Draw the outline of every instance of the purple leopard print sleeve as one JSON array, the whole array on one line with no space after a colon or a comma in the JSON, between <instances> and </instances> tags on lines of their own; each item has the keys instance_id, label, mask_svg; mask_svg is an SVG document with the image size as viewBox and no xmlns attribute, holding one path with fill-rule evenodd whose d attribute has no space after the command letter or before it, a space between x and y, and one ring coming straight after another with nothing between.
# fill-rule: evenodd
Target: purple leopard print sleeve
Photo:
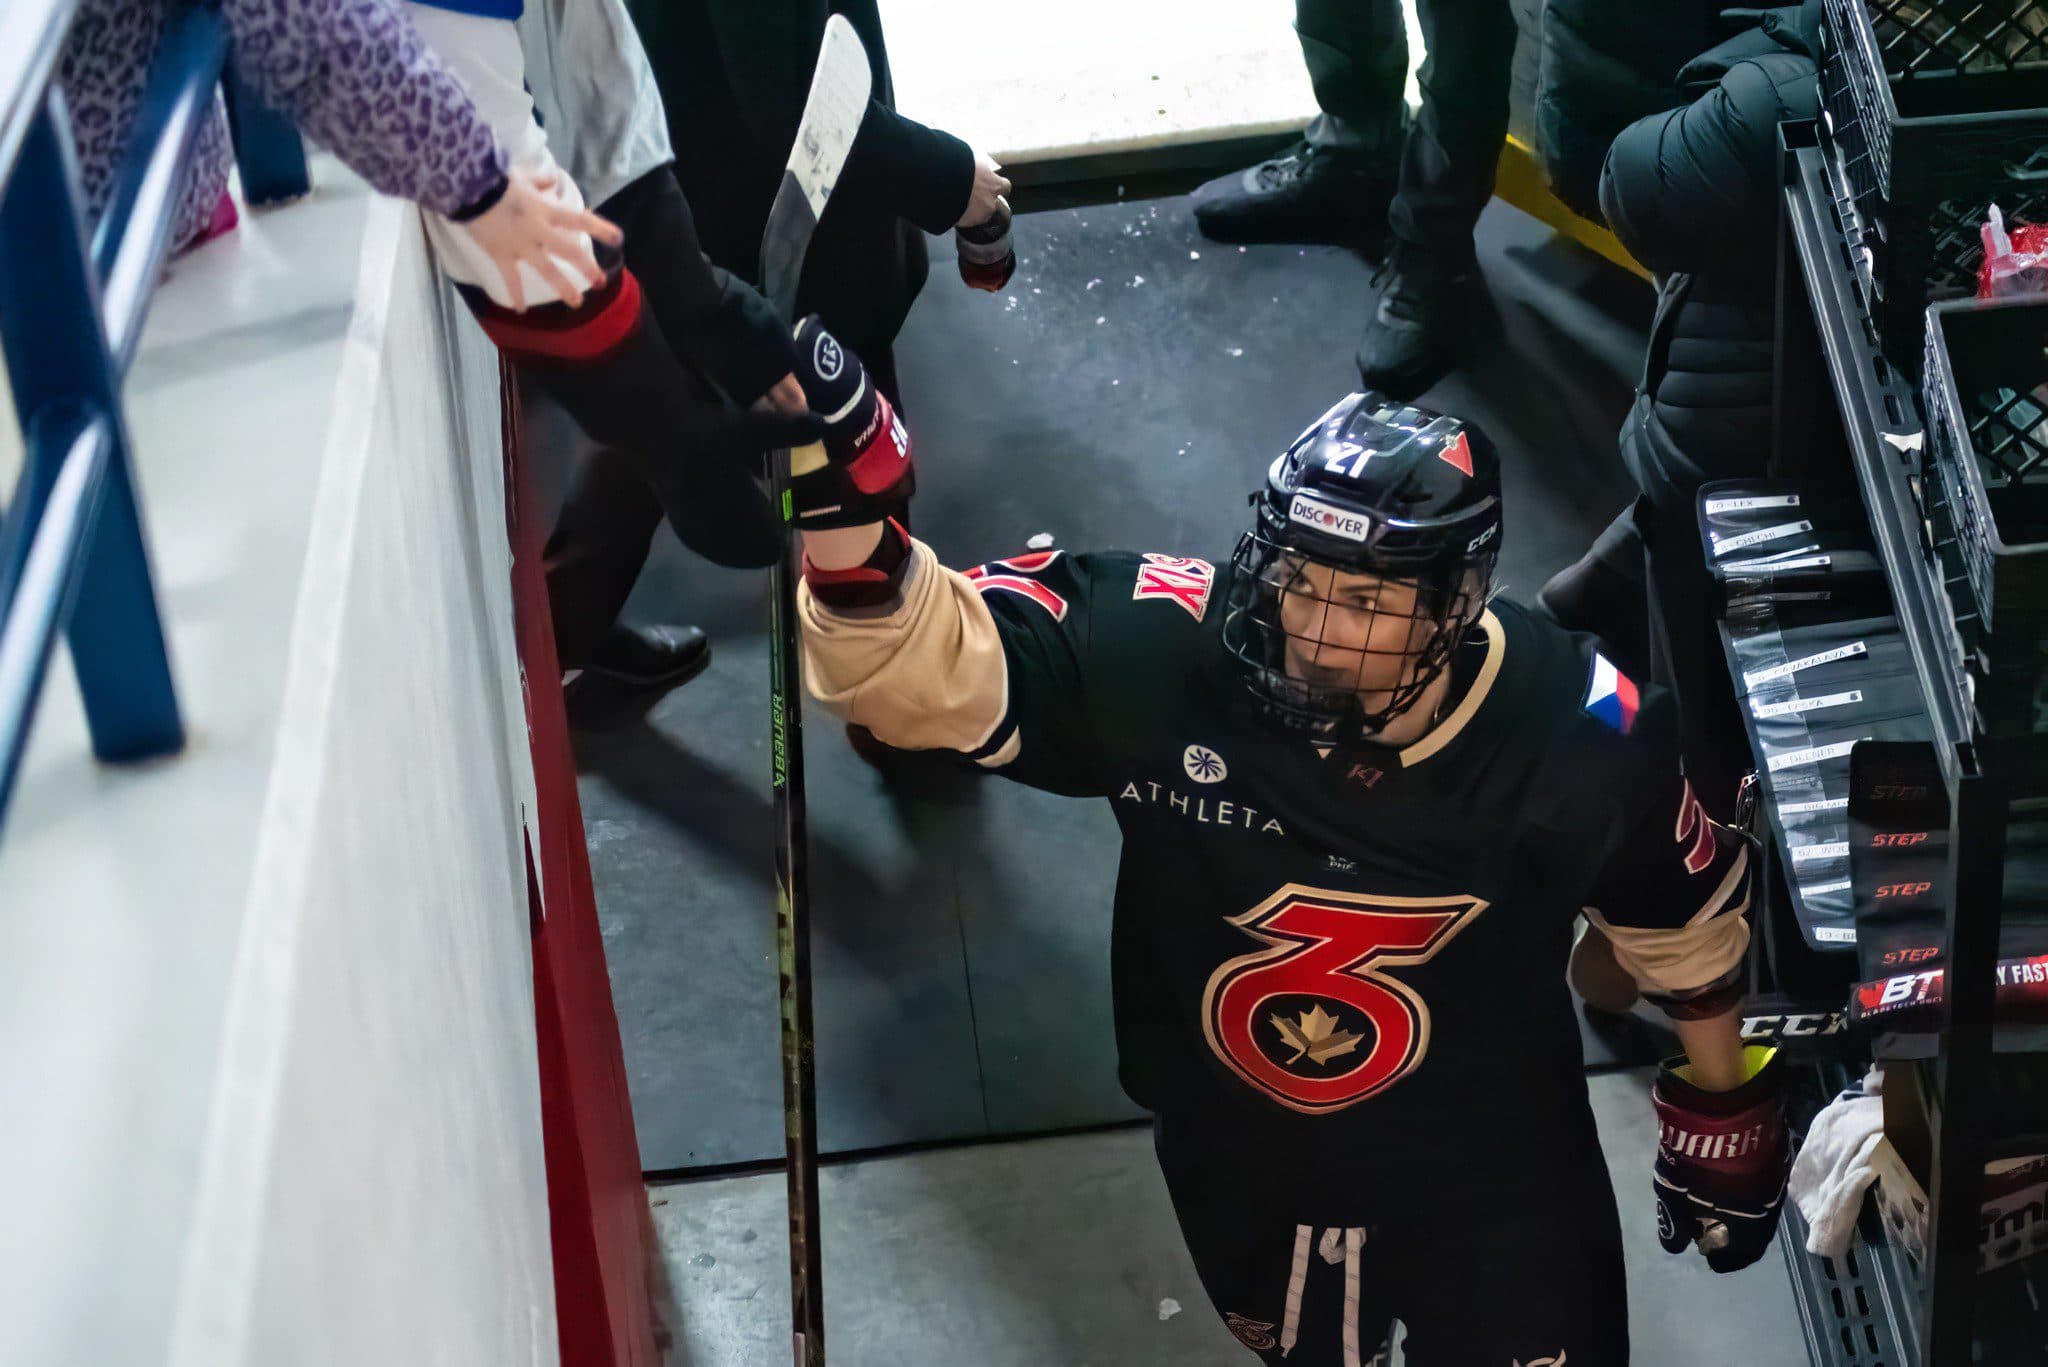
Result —
<instances>
[{"instance_id":1,"label":"purple leopard print sleeve","mask_svg":"<svg viewBox=\"0 0 2048 1367\"><path fill-rule=\"evenodd\" d=\"M465 208L493 189L504 173L505 155L467 95L388 0L222 0L242 71L256 89L380 190L447 214ZM90 213L97 217L130 139L139 101L162 34L166 0L82 0L66 43L59 71ZM172 238L182 246L204 226L225 188L228 159L226 127L217 107L200 140Z\"/></svg>"},{"instance_id":2,"label":"purple leopard print sleeve","mask_svg":"<svg viewBox=\"0 0 2048 1367\"><path fill-rule=\"evenodd\" d=\"M448 215L472 205L497 185L505 173L506 155L462 88L390 0L222 0L239 68L254 88L381 191Z\"/></svg>"},{"instance_id":3,"label":"purple leopard print sleeve","mask_svg":"<svg viewBox=\"0 0 2048 1367\"><path fill-rule=\"evenodd\" d=\"M165 17L163 0L83 0L68 34L58 70L90 221L96 221L110 196L111 180L128 146L149 63L159 43ZM202 132L174 216L171 238L174 249L191 241L207 223L227 186L230 152L226 122L217 99Z\"/></svg>"}]
</instances>

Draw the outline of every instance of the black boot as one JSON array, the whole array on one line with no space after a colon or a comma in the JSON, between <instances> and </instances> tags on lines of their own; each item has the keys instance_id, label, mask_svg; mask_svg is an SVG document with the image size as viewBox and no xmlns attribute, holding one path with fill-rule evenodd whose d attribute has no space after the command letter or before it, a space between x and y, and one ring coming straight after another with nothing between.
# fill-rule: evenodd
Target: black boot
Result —
<instances>
[{"instance_id":1,"label":"black boot","mask_svg":"<svg viewBox=\"0 0 2048 1367\"><path fill-rule=\"evenodd\" d=\"M1384 263L1372 278L1381 291L1355 358L1364 384L1404 403L1421 395L1455 367L1467 344L1472 296L1479 276L1469 240L1452 249L1425 248L1396 239Z\"/></svg>"},{"instance_id":2,"label":"black boot","mask_svg":"<svg viewBox=\"0 0 2048 1367\"><path fill-rule=\"evenodd\" d=\"M615 624L586 661L564 662L564 696L572 720L581 725L599 725L639 715L668 692L691 680L709 665L711 651L705 632L694 626L656 626L633 628Z\"/></svg>"},{"instance_id":3,"label":"black boot","mask_svg":"<svg viewBox=\"0 0 2048 1367\"><path fill-rule=\"evenodd\" d=\"M1201 233L1214 240L1233 243L1322 243L1370 248L1384 239L1387 207L1395 189L1396 169L1375 167L1358 155L1313 147L1305 140L1279 156L1204 183L1193 194L1194 215Z\"/></svg>"}]
</instances>

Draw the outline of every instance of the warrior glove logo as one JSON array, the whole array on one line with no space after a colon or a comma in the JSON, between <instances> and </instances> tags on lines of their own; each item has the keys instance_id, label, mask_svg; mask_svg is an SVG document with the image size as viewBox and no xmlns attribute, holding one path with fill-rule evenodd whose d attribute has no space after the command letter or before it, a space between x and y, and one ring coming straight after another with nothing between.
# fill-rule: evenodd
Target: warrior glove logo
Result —
<instances>
[{"instance_id":1,"label":"warrior glove logo","mask_svg":"<svg viewBox=\"0 0 2048 1367\"><path fill-rule=\"evenodd\" d=\"M1184 750L1183 767L1188 777L1199 783L1214 783L1222 781L1227 775L1228 769L1221 757L1212 750L1198 744L1191 744Z\"/></svg>"},{"instance_id":2,"label":"warrior glove logo","mask_svg":"<svg viewBox=\"0 0 2048 1367\"><path fill-rule=\"evenodd\" d=\"M1241 1080L1285 1107L1308 1114L1334 1113L1387 1089L1420 1066L1431 1035L1429 1011L1420 994L1383 970L1426 963L1489 904L1471 896L1402 899L1289 885L1231 923L1270 947L1222 963L1206 985L1203 1006L1205 1033L1212 1050Z\"/></svg>"},{"instance_id":3,"label":"warrior glove logo","mask_svg":"<svg viewBox=\"0 0 2048 1367\"><path fill-rule=\"evenodd\" d=\"M837 341L821 329L814 344L813 365L820 379L826 381L836 380L841 373L844 363L844 355Z\"/></svg>"}]
</instances>

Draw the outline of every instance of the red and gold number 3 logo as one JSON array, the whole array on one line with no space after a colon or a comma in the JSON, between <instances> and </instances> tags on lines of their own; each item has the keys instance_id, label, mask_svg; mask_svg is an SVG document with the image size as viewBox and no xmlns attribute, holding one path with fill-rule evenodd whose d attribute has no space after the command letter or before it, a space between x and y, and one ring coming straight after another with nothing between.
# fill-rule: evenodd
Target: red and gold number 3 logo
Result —
<instances>
[{"instance_id":1,"label":"red and gold number 3 logo","mask_svg":"<svg viewBox=\"0 0 2048 1367\"><path fill-rule=\"evenodd\" d=\"M1489 904L1474 897L1399 898L1317 889L1291 884L1231 923L1270 946L1226 962L1212 975L1204 995L1204 1023L1210 1046L1243 1080L1281 1104L1308 1114L1333 1113L1386 1090L1419 1066L1427 1051L1431 1027L1428 1007L1416 991L1381 970L1426 962Z\"/></svg>"}]
</instances>

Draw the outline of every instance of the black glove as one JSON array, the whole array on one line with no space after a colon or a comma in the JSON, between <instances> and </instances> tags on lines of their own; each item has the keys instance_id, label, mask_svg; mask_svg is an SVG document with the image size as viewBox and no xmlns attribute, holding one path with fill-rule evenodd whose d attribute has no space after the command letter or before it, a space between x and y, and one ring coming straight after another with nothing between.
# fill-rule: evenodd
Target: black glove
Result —
<instances>
[{"instance_id":1,"label":"black glove","mask_svg":"<svg viewBox=\"0 0 2048 1367\"><path fill-rule=\"evenodd\" d=\"M651 486L676 534L688 548L717 564L732 568L758 568L772 564L783 551L780 523L760 482L765 452L816 441L823 427L815 417L737 411L713 399L672 406L665 415L665 441L658 452L641 443L617 448Z\"/></svg>"},{"instance_id":2,"label":"black glove","mask_svg":"<svg viewBox=\"0 0 2048 1367\"><path fill-rule=\"evenodd\" d=\"M1791 1160L1791 1147L1783 1113L1782 1069L1777 1050L1752 1045L1744 1051L1753 1069L1749 1080L1729 1092L1709 1092L1691 1084L1678 1060L1666 1060L1652 1090L1659 1125L1659 1145L1654 1172L1660 1242L1667 1252L1678 1253L1697 1242L1714 1272L1733 1272L1754 1263L1769 1247L1779 1222Z\"/></svg>"},{"instance_id":3,"label":"black glove","mask_svg":"<svg viewBox=\"0 0 2048 1367\"><path fill-rule=\"evenodd\" d=\"M796 328L797 365L795 373L812 411L822 419L825 431L820 445L791 452L791 484L795 523L804 530L857 526L883 521L897 514L915 488L909 437L888 399L875 388L858 358L839 344L813 314Z\"/></svg>"},{"instance_id":4,"label":"black glove","mask_svg":"<svg viewBox=\"0 0 2048 1367\"><path fill-rule=\"evenodd\" d=\"M692 406L675 435L678 446L702 459L722 460L754 473L762 469L765 453L813 445L829 435L827 425L816 413L785 414L778 411L738 410L708 402Z\"/></svg>"}]
</instances>

